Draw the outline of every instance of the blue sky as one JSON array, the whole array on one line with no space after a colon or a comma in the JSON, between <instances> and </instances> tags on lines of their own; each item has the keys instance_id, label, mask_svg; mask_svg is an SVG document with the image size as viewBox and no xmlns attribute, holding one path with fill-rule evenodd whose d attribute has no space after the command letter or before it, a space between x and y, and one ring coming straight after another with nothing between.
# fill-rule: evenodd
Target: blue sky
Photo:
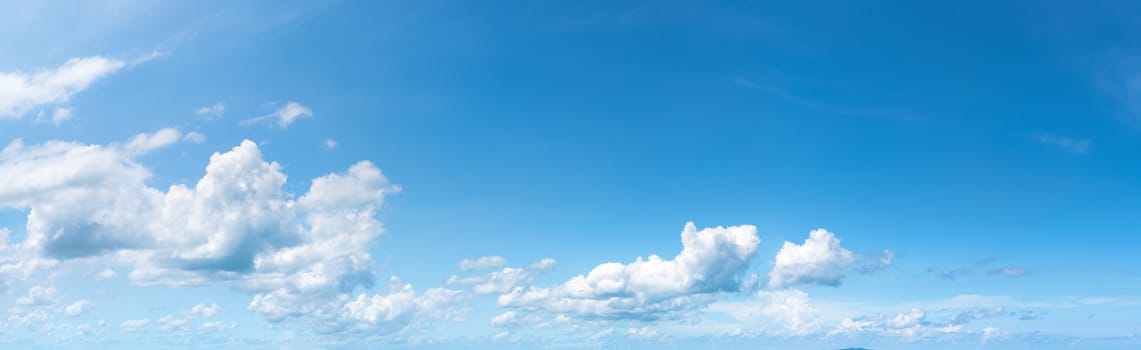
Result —
<instances>
[{"instance_id":1,"label":"blue sky","mask_svg":"<svg viewBox=\"0 0 1141 350\"><path fill-rule=\"evenodd\" d=\"M1135 258L1141 214L1141 38L1136 5L1120 2L783 3L582 1L578 2L268 1L222 2L106 0L83 3L17 0L0 17L0 236L6 236L0 249L0 345L24 348L576 348L905 349L1131 349L1141 346L1141 260Z\"/></svg>"}]
</instances>

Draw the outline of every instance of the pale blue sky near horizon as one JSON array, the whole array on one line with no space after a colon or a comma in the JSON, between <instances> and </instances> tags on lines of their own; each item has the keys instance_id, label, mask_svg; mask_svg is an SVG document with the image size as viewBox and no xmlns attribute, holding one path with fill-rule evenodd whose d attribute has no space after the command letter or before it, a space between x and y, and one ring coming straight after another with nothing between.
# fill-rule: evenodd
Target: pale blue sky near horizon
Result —
<instances>
[{"instance_id":1,"label":"pale blue sky near horizon","mask_svg":"<svg viewBox=\"0 0 1141 350\"><path fill-rule=\"evenodd\" d=\"M8 318L0 321L6 344L45 347L262 347L268 340L284 347L559 348L775 348L1131 349L1141 345L1141 260L1135 256L1141 222L1141 7L1125 2L900 2L828 3L644 1L524 2L324 1L162 2L121 0L80 3L15 1L0 28L0 142L9 145L0 165L0 225L11 232L0 269ZM300 214L281 219L308 231L317 208L301 199L322 175L353 176L356 163L369 160L392 185L368 215L384 227L352 256L353 264L323 287L265 287L273 275L306 280L250 259L246 268L213 270L160 257L203 248L149 231L164 223L107 223L121 216L96 209L43 216L50 233L30 223L29 213L69 211L67 188L91 192L118 182L78 176L29 195L19 188L83 173L80 155L27 162L54 140L96 146L151 175L132 186L165 192L178 183L191 187L247 139L284 175L283 199ZM760 243L686 247L721 254L668 267L698 281L725 271L733 288L686 279L677 286L636 287L638 257L672 259L684 249L679 236L688 221L699 229L753 224ZM353 311L357 294L388 296L391 276L411 284L420 299L378 321ZM624 264L623 292L583 296L570 291L574 277L611 262ZM306 247L263 230L234 231L247 242L222 260L264 257ZM63 88L35 79L92 57L119 63L84 84ZM807 247L810 230L829 230L842 246L798 254L803 263L779 267L786 241ZM21 239L42 234L45 242L88 233L96 243L77 260ZM281 320L253 303L281 290L282 309L299 308ZM21 161L64 169L48 178L18 179ZM178 136L136 152L129 145L136 134L157 136L167 127ZM145 280L141 272L160 267L172 278L202 278L195 286ZM505 260L462 271L460 261L482 257ZM728 246L752 249L738 268ZM452 291L439 305L427 300L431 288ZM311 266L342 266L336 252ZM627 295L626 304L586 307ZM526 267L546 257L558 262L551 267ZM479 284L514 277L487 292ZM225 204L256 207L260 197ZM517 289L536 300L506 299ZM39 302L34 287L54 288ZM100 196L128 198L118 187ZM293 103L305 113L282 117ZM147 319L143 333L127 321ZM108 279L93 277L106 268L116 273ZM220 312L188 311L217 304ZM738 237L712 229L707 237Z\"/></svg>"}]
</instances>

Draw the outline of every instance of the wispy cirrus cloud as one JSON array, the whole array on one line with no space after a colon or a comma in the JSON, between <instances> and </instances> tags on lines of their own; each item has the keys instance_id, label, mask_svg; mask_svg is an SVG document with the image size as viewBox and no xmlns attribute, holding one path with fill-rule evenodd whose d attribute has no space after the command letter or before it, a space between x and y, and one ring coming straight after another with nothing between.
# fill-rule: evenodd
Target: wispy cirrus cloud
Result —
<instances>
[{"instance_id":1,"label":"wispy cirrus cloud","mask_svg":"<svg viewBox=\"0 0 1141 350\"><path fill-rule=\"evenodd\" d=\"M760 82L737 75L731 75L729 79L731 83L743 88L756 91L776 97L786 102L811 110L827 113L843 115L869 117L911 121L923 120L927 118L917 113L902 112L884 109L864 108L839 105L800 95L783 86L777 84Z\"/></svg>"},{"instance_id":2,"label":"wispy cirrus cloud","mask_svg":"<svg viewBox=\"0 0 1141 350\"><path fill-rule=\"evenodd\" d=\"M1036 134L1033 139L1042 144L1052 146L1074 155L1083 155L1089 153L1093 148L1093 142L1089 139L1049 134Z\"/></svg>"},{"instance_id":3,"label":"wispy cirrus cloud","mask_svg":"<svg viewBox=\"0 0 1141 350\"><path fill-rule=\"evenodd\" d=\"M99 56L73 58L54 68L42 69L32 72L17 71L11 72L0 72L0 118L19 118L34 109L42 106L63 104L68 102L72 96L90 87L93 83L126 67L130 63L121 60ZM70 110L58 111L51 119L57 123L70 118Z\"/></svg>"},{"instance_id":4,"label":"wispy cirrus cloud","mask_svg":"<svg viewBox=\"0 0 1141 350\"><path fill-rule=\"evenodd\" d=\"M272 113L240 121L240 125L247 126L264 122L276 122L277 125L283 128L287 127L300 118L313 117L313 111L309 108L297 102L289 101L280 107Z\"/></svg>"},{"instance_id":5,"label":"wispy cirrus cloud","mask_svg":"<svg viewBox=\"0 0 1141 350\"><path fill-rule=\"evenodd\" d=\"M224 115L226 110L226 106L221 101L212 105L200 107L193 112L201 118L209 120L214 119L220 118Z\"/></svg>"}]
</instances>

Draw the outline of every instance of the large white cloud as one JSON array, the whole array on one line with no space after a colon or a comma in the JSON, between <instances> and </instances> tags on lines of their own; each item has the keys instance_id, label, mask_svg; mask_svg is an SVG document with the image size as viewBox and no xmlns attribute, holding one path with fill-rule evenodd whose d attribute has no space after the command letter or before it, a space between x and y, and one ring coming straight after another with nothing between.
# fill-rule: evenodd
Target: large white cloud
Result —
<instances>
[{"instance_id":1,"label":"large white cloud","mask_svg":"<svg viewBox=\"0 0 1141 350\"><path fill-rule=\"evenodd\" d=\"M823 229L812 230L809 236L802 245L786 241L776 256L773 269L768 274L770 288L782 288L798 284L816 284L830 286L835 286L839 285L851 266L856 262L856 256L850 251L843 248L834 234Z\"/></svg>"},{"instance_id":2,"label":"large white cloud","mask_svg":"<svg viewBox=\"0 0 1141 350\"><path fill-rule=\"evenodd\" d=\"M55 69L46 69L35 72L0 72L0 118L18 118L34 108L44 105L67 103L72 95L86 89L95 81L119 70L128 64L123 61L97 56L77 58L70 59Z\"/></svg>"},{"instance_id":3,"label":"large white cloud","mask_svg":"<svg viewBox=\"0 0 1141 350\"><path fill-rule=\"evenodd\" d=\"M29 145L13 141L0 155L0 207L28 210L27 238L10 249L33 253L46 261L64 261L77 258L102 259L132 268L127 278L137 284L178 286L226 283L253 296L248 308L274 321L303 318L344 328L357 328L346 321L361 321L367 325L386 323L384 328L401 329L405 318L372 317L369 304L413 298L418 313L433 314L429 309L446 304L463 292L441 289L410 295L411 287L401 284L398 290L372 295L353 293L371 288L377 276L368 250L384 231L375 215L386 195L399 190L371 162L361 161L342 173L330 174L314 179L308 191L299 197L283 190L287 180L277 163L264 161L259 146L248 140L228 151L211 155L205 175L192 186L177 184L164 191L145 185L151 173L134 158L181 140L178 130L164 129L152 134L139 134L123 144L99 145L59 142Z\"/></svg>"},{"instance_id":4,"label":"large white cloud","mask_svg":"<svg viewBox=\"0 0 1141 350\"><path fill-rule=\"evenodd\" d=\"M755 227L750 225L708 228L699 231L692 222L686 224L681 234L683 249L676 257L668 261L652 254L647 260L640 257L630 264L608 263L599 265L586 275L579 275L560 285L549 287L518 287L498 298L498 304L503 307L564 314L585 318L656 319L666 317L675 312L688 310L706 303L713 297L711 293L740 290L738 278L747 268L760 241Z\"/></svg>"}]
</instances>

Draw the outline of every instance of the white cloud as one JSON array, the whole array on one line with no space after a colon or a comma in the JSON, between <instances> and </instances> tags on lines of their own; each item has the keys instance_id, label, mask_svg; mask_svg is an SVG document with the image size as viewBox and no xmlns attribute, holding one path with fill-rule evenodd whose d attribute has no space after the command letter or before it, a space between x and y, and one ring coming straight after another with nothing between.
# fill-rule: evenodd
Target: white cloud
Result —
<instances>
[{"instance_id":1,"label":"white cloud","mask_svg":"<svg viewBox=\"0 0 1141 350\"><path fill-rule=\"evenodd\" d=\"M219 102L213 105L201 107L195 110L195 114L205 119L215 119L220 118L224 115L226 107L223 103Z\"/></svg>"},{"instance_id":2,"label":"white cloud","mask_svg":"<svg viewBox=\"0 0 1141 350\"><path fill-rule=\"evenodd\" d=\"M210 322L205 322L201 324L200 329L208 331L219 332L223 331L237 328L237 323L233 321L226 323L222 321L214 321Z\"/></svg>"},{"instance_id":3,"label":"white cloud","mask_svg":"<svg viewBox=\"0 0 1141 350\"><path fill-rule=\"evenodd\" d=\"M1001 275L1014 278L1022 277L1028 274L1029 272L1023 268L1011 267L1001 267L993 269L987 271L987 275Z\"/></svg>"},{"instance_id":4,"label":"white cloud","mask_svg":"<svg viewBox=\"0 0 1141 350\"><path fill-rule=\"evenodd\" d=\"M473 285L473 291L478 294L500 294L508 292L519 286L529 286L536 275L551 270L555 263L554 259L545 258L528 265L527 269L521 268L507 267L500 270L494 271L482 276L472 276L462 277L454 275L447 280L447 284L460 285ZM460 264L461 270L469 270L494 266L502 266L506 261L502 257L496 256L484 257L475 260L465 259Z\"/></svg>"},{"instance_id":5,"label":"white cloud","mask_svg":"<svg viewBox=\"0 0 1141 350\"><path fill-rule=\"evenodd\" d=\"M58 290L54 287L34 286L29 289L27 295L19 297L16 302L19 305L49 305L55 303L55 299L58 294Z\"/></svg>"},{"instance_id":6,"label":"white cloud","mask_svg":"<svg viewBox=\"0 0 1141 350\"><path fill-rule=\"evenodd\" d=\"M84 300L79 300L67 306L64 311L64 314L70 317L76 317L84 314L92 308L91 302Z\"/></svg>"},{"instance_id":7,"label":"white cloud","mask_svg":"<svg viewBox=\"0 0 1141 350\"><path fill-rule=\"evenodd\" d=\"M627 329L627 335L631 337L637 339L651 339L655 338L659 336L658 330L651 328L647 327L633 328L632 327Z\"/></svg>"},{"instance_id":8,"label":"white cloud","mask_svg":"<svg viewBox=\"0 0 1141 350\"><path fill-rule=\"evenodd\" d=\"M114 270L110 269L104 269L95 275L96 280L107 280L113 278L117 276L117 274Z\"/></svg>"},{"instance_id":9,"label":"white cloud","mask_svg":"<svg viewBox=\"0 0 1141 350\"><path fill-rule=\"evenodd\" d=\"M283 128L287 127L299 118L313 116L313 111L307 107L296 102L290 101L272 113L254 118L244 120L239 124L244 126L259 123L265 121L276 121L279 126Z\"/></svg>"},{"instance_id":10,"label":"white cloud","mask_svg":"<svg viewBox=\"0 0 1141 350\"><path fill-rule=\"evenodd\" d=\"M890 266L894 263L895 253L894 251L885 248L881 254L881 256L879 260L880 266L885 268Z\"/></svg>"},{"instance_id":11,"label":"white cloud","mask_svg":"<svg viewBox=\"0 0 1141 350\"><path fill-rule=\"evenodd\" d=\"M86 89L95 81L117 71L127 65L123 61L96 56L70 59L56 69L43 69L33 73L25 72L0 72L0 118L18 118L31 110L40 106L67 103L74 94Z\"/></svg>"},{"instance_id":12,"label":"white cloud","mask_svg":"<svg viewBox=\"0 0 1141 350\"><path fill-rule=\"evenodd\" d=\"M327 150L331 150L335 149L338 145L337 141L336 141L332 139L326 139L324 143L324 145Z\"/></svg>"},{"instance_id":13,"label":"white cloud","mask_svg":"<svg viewBox=\"0 0 1141 350\"><path fill-rule=\"evenodd\" d=\"M851 318L847 318L841 321L837 327L829 332L830 335L843 334L876 334L900 336L907 338L916 338L923 334L926 315L922 310L917 309L913 309L907 313L898 313L893 316L887 317L880 315L872 317Z\"/></svg>"},{"instance_id":14,"label":"white cloud","mask_svg":"<svg viewBox=\"0 0 1141 350\"><path fill-rule=\"evenodd\" d=\"M337 315L339 322L351 321L349 328L368 329L374 332L397 332L414 325L418 318L427 318L446 319L453 318L465 311L451 309L452 306L464 298L463 291L440 288L427 289L423 294L417 294L411 285L392 277L389 292L382 294L371 294L361 293L353 300L343 305L343 314Z\"/></svg>"},{"instance_id":15,"label":"white cloud","mask_svg":"<svg viewBox=\"0 0 1141 350\"><path fill-rule=\"evenodd\" d=\"M527 268L531 270L542 271L546 271L554 269L557 263L555 259L547 257L535 262L528 265Z\"/></svg>"},{"instance_id":16,"label":"white cloud","mask_svg":"<svg viewBox=\"0 0 1141 350\"><path fill-rule=\"evenodd\" d=\"M787 336L792 335L801 336L816 333L824 329L823 312L813 305L809 297L805 292L795 289L759 290L753 298L739 301L720 301L710 304L707 310L713 313L726 313L741 324L749 326L752 333Z\"/></svg>"},{"instance_id":17,"label":"white cloud","mask_svg":"<svg viewBox=\"0 0 1141 350\"><path fill-rule=\"evenodd\" d=\"M862 268L862 272L867 273L873 273L882 271L888 268L893 265L896 253L889 249L884 249L880 254L876 262L867 265Z\"/></svg>"},{"instance_id":18,"label":"white cloud","mask_svg":"<svg viewBox=\"0 0 1141 350\"><path fill-rule=\"evenodd\" d=\"M90 257L132 268L127 278L134 284L176 286L226 284L253 296L248 308L274 322L301 319L348 329L371 327L377 330L408 327L402 321L420 319L420 315L387 322L385 317L372 316L377 307L368 304L401 299L408 292L402 287L389 294L361 295L354 302L352 295L371 289L375 280L375 268L368 250L384 231L375 215L386 195L400 190L367 160L353 165L347 171L314 178L307 192L299 197L284 191L286 178L278 164L264 161L256 144L247 140L227 152L212 155L204 176L191 186L177 184L164 191L145 185L151 173L134 160L135 156L179 140L179 132L168 128L152 134L141 134L122 145L87 145L54 141L38 145L11 144L0 153L0 207L28 210L27 238L17 246L53 261ZM454 314L430 307L459 297L464 292L444 289L430 289L417 296L414 312L450 317ZM177 316L155 321L161 329L182 329L186 324ZM0 269L14 268L0 258ZM350 302L354 312L343 314ZM212 313L208 307L195 312Z\"/></svg>"},{"instance_id":19,"label":"white cloud","mask_svg":"<svg viewBox=\"0 0 1141 350\"><path fill-rule=\"evenodd\" d=\"M204 134L197 132L188 132L183 136L182 140L188 142L196 143L197 144L201 144L205 142L206 138Z\"/></svg>"},{"instance_id":20,"label":"white cloud","mask_svg":"<svg viewBox=\"0 0 1141 350\"><path fill-rule=\"evenodd\" d=\"M737 277L746 270L760 240L752 225L708 228L698 231L691 221L685 227L681 234L683 250L671 260L665 260L653 254L647 260L640 257L630 264L608 263L599 265L586 275L579 275L560 285L545 288L539 287L517 288L499 297L498 304L502 307L562 314L586 318L659 319L672 313L691 309L709 302L715 293L739 290L740 286Z\"/></svg>"},{"instance_id":21,"label":"white cloud","mask_svg":"<svg viewBox=\"0 0 1141 350\"><path fill-rule=\"evenodd\" d=\"M491 320L491 325L495 327L503 327L516 325L519 321L517 315L515 311L507 311L495 316Z\"/></svg>"},{"instance_id":22,"label":"white cloud","mask_svg":"<svg viewBox=\"0 0 1141 350\"><path fill-rule=\"evenodd\" d=\"M185 311L165 315L157 319L155 323L156 330L165 331L186 329L189 324L197 320L211 318L217 315L220 310L220 306L216 304L197 304L190 309ZM141 320L142 326L145 326L149 321L145 320Z\"/></svg>"},{"instance_id":23,"label":"white cloud","mask_svg":"<svg viewBox=\"0 0 1141 350\"><path fill-rule=\"evenodd\" d=\"M475 259L463 259L459 264L459 269L462 271L467 271L477 269L482 269L497 268L506 264L506 259L501 256L486 256Z\"/></svg>"},{"instance_id":24,"label":"white cloud","mask_svg":"<svg viewBox=\"0 0 1141 350\"><path fill-rule=\"evenodd\" d=\"M153 219L162 217L151 211L162 198L161 193L144 185L151 173L134 161L134 157L178 141L180 133L173 129L164 129L152 134L138 134L125 144L105 146L53 141L27 147L18 139L0 151L0 177L5 179L0 185L0 208L29 209L27 220L27 239L19 246L55 258L67 258L93 255L109 250L130 248L152 244L156 238L152 233L162 230Z\"/></svg>"},{"instance_id":25,"label":"white cloud","mask_svg":"<svg viewBox=\"0 0 1141 350\"><path fill-rule=\"evenodd\" d=\"M811 305L808 295L800 290L790 289L773 291L761 291L756 294L762 306L759 311L763 315L783 322L784 330L794 334L803 335L817 330L820 325L818 319L820 311Z\"/></svg>"},{"instance_id":26,"label":"white cloud","mask_svg":"<svg viewBox=\"0 0 1141 350\"><path fill-rule=\"evenodd\" d=\"M517 286L531 283L533 277L529 271L516 268L504 268L503 270L490 273L487 279L481 283L474 285L473 290L479 294L496 294L509 292Z\"/></svg>"},{"instance_id":27,"label":"white cloud","mask_svg":"<svg viewBox=\"0 0 1141 350\"><path fill-rule=\"evenodd\" d=\"M128 320L124 321L119 324L119 328L127 330L136 330L144 328L151 323L150 319L137 319L133 320Z\"/></svg>"},{"instance_id":28,"label":"white cloud","mask_svg":"<svg viewBox=\"0 0 1141 350\"><path fill-rule=\"evenodd\" d=\"M220 310L220 306L216 304L204 305L206 304L197 304L192 308L190 312L195 315L202 318L207 318L212 317L217 314Z\"/></svg>"},{"instance_id":29,"label":"white cloud","mask_svg":"<svg viewBox=\"0 0 1141 350\"><path fill-rule=\"evenodd\" d=\"M808 239L801 245L786 241L776 256L773 269L769 273L769 288L782 288L799 284L816 284L828 286L838 286L855 260L855 254L841 247L840 242L833 234L823 229L812 230Z\"/></svg>"},{"instance_id":30,"label":"white cloud","mask_svg":"<svg viewBox=\"0 0 1141 350\"><path fill-rule=\"evenodd\" d=\"M53 124L57 126L68 120L72 119L72 111L70 108L58 107L54 109L54 110L50 120Z\"/></svg>"},{"instance_id":31,"label":"white cloud","mask_svg":"<svg viewBox=\"0 0 1141 350\"><path fill-rule=\"evenodd\" d=\"M128 143L122 146L125 153L132 156L145 154L153 150L167 146L179 141L182 136L180 132L176 129L170 128L165 128L151 134L143 133L138 134L131 138Z\"/></svg>"}]
</instances>

